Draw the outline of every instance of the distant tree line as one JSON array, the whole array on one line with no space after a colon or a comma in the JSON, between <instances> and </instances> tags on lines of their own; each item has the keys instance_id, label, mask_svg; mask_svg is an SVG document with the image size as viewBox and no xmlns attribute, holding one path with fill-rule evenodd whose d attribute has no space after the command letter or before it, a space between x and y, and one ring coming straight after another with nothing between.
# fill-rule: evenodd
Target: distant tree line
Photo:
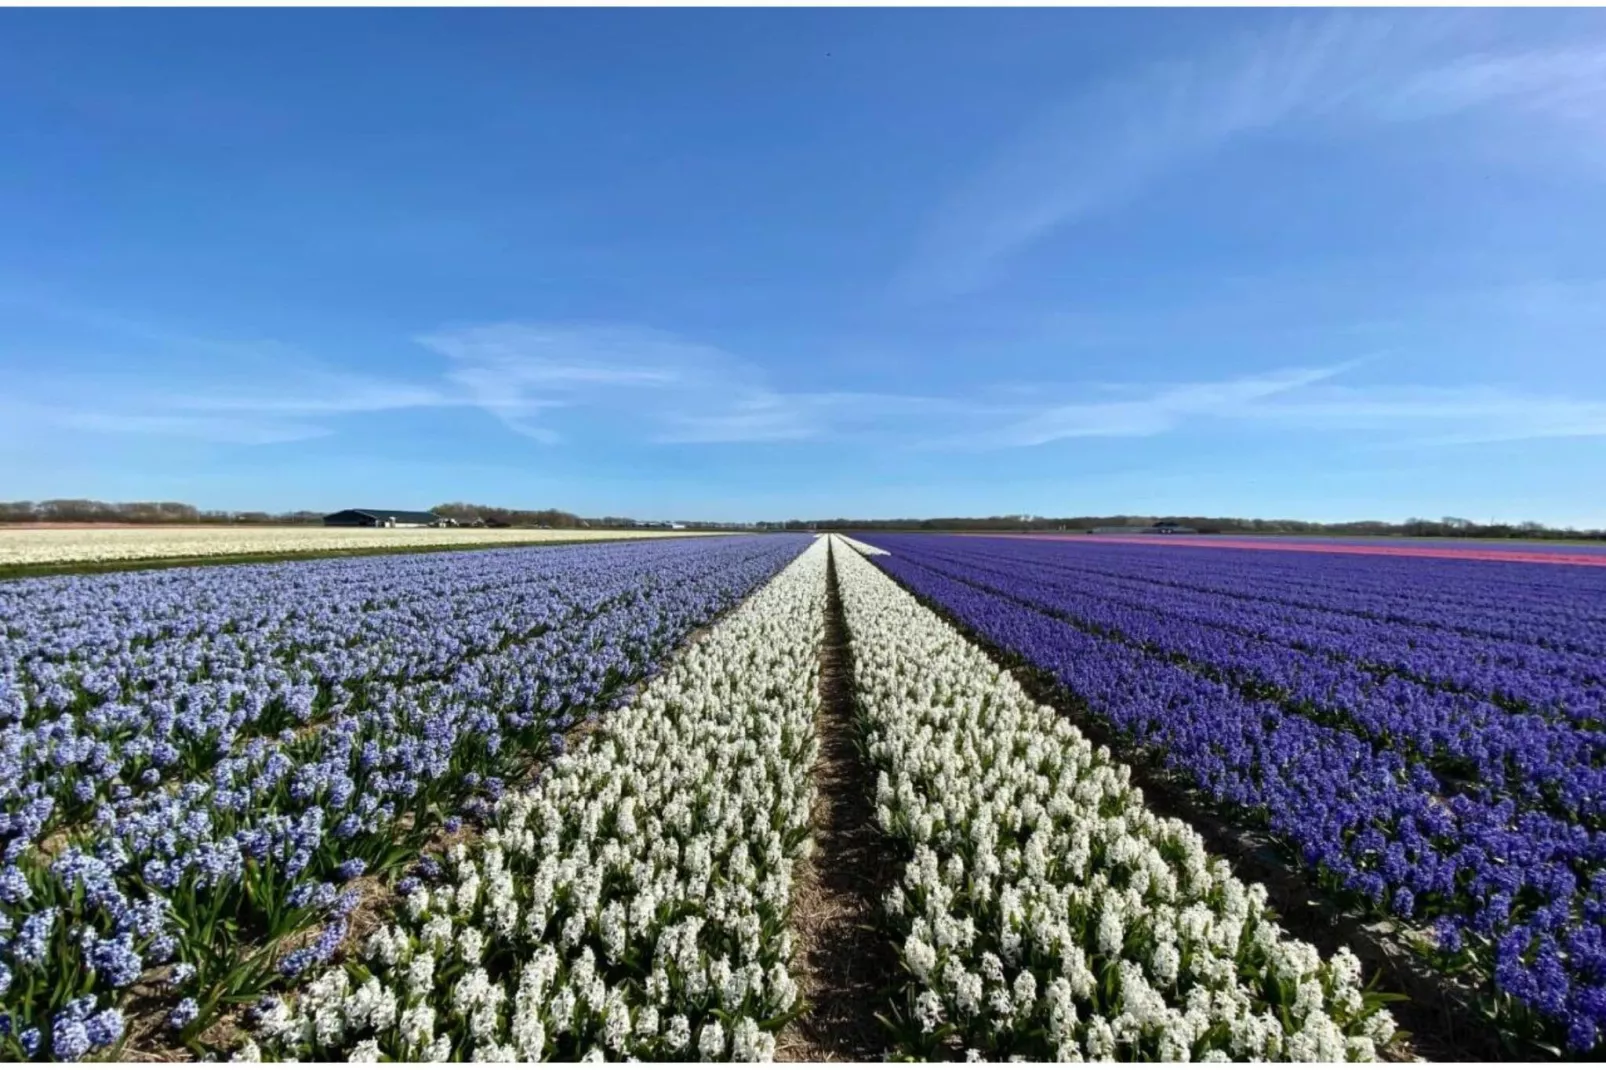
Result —
<instances>
[{"instance_id":1,"label":"distant tree line","mask_svg":"<svg viewBox=\"0 0 1606 1070\"><path fill-rule=\"evenodd\" d=\"M780 529L780 524L753 524L711 521L643 521L628 517L610 516L587 518L556 509L524 510L464 503L450 503L434 507L433 512L463 524L478 521L489 527L547 527L555 529L587 528L594 529L638 529L645 528L708 531L727 530Z\"/></svg>"},{"instance_id":2,"label":"distant tree line","mask_svg":"<svg viewBox=\"0 0 1606 1070\"><path fill-rule=\"evenodd\" d=\"M1445 517L1438 520L1411 518L1402 523L1371 520L1325 523L1285 519L1254 519L1221 517L1116 515L1110 516L1038 517L1034 516L960 517L920 519L855 519L789 520L778 526L787 530L1036 531L1082 532L1101 527L1147 527L1164 519L1207 534L1283 534L1542 539L1606 539L1606 531L1550 527L1535 521L1481 524L1463 518Z\"/></svg>"},{"instance_id":3,"label":"distant tree line","mask_svg":"<svg viewBox=\"0 0 1606 1070\"><path fill-rule=\"evenodd\" d=\"M0 502L0 523L115 523L138 524L320 524L326 513L306 510L287 512L202 510L193 505L179 502L108 502L80 499L55 499L43 501ZM478 517L489 526L546 526L554 528L576 528L582 526L582 520L574 514L555 509L523 510L458 503L451 503L433 508L435 514L463 521Z\"/></svg>"},{"instance_id":4,"label":"distant tree line","mask_svg":"<svg viewBox=\"0 0 1606 1070\"><path fill-rule=\"evenodd\" d=\"M321 521L323 514L310 511L285 512L201 510L191 504L176 502L105 502L81 499L52 499L54 500L0 502L0 523L117 523L140 524L313 524Z\"/></svg>"},{"instance_id":5,"label":"distant tree line","mask_svg":"<svg viewBox=\"0 0 1606 1070\"><path fill-rule=\"evenodd\" d=\"M527 510L454 502L435 506L431 511L437 515L465 523L481 520L487 527L547 527L557 529L577 528L586 526L580 517L575 514L556 509Z\"/></svg>"},{"instance_id":6,"label":"distant tree line","mask_svg":"<svg viewBox=\"0 0 1606 1070\"><path fill-rule=\"evenodd\" d=\"M82 499L54 499L42 501L0 502L0 524L47 523L196 524L314 525L322 523L324 512L304 510L289 512L202 510L190 504L178 502L106 502ZM487 527L545 527L554 529L670 527L669 522L642 522L631 518L612 516L588 519L560 509L522 509L455 502L435 506L431 511L464 524L477 522ZM680 525L689 530L736 530L750 525L689 521Z\"/></svg>"},{"instance_id":7,"label":"distant tree line","mask_svg":"<svg viewBox=\"0 0 1606 1070\"><path fill-rule=\"evenodd\" d=\"M1328 523L1281 519L1119 515L1061 517L1014 516L883 519L833 519L761 522L753 525L692 521L682 524L687 530L730 530L752 528L762 530L1055 531L1077 532L1102 527L1146 527L1164 519L1209 534L1296 534L1545 539L1606 539L1606 531L1550 527L1535 521L1481 524L1461 517L1411 518L1402 523L1368 520ZM323 513L305 510L285 512L206 510L181 502L105 502L82 499L0 502L0 523L257 524L285 525L321 523ZM559 509L529 510L454 502L435 506L432 512L464 523L479 521L490 527L611 528L665 527L667 522L651 523L613 516L586 519Z\"/></svg>"}]
</instances>

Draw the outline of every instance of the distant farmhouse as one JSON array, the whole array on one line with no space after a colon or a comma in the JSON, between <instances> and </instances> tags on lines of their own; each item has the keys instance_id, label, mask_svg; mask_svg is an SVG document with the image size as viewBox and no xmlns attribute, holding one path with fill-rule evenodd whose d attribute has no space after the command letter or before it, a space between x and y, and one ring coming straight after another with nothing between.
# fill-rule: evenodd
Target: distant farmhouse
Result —
<instances>
[{"instance_id":1,"label":"distant farmhouse","mask_svg":"<svg viewBox=\"0 0 1606 1070\"><path fill-rule=\"evenodd\" d=\"M1089 530L1089 534L1196 534L1198 529L1182 525L1179 521L1167 519L1148 526L1134 525L1097 527Z\"/></svg>"},{"instance_id":2,"label":"distant farmhouse","mask_svg":"<svg viewBox=\"0 0 1606 1070\"><path fill-rule=\"evenodd\" d=\"M408 528L456 526L455 522L427 511L380 509L346 509L323 517L323 526L330 527Z\"/></svg>"}]
</instances>

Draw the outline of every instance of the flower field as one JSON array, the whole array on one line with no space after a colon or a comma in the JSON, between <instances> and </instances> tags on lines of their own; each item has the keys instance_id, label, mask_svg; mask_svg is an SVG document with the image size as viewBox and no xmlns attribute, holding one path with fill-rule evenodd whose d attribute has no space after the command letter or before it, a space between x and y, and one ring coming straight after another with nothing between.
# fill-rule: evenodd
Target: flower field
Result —
<instances>
[{"instance_id":1,"label":"flower field","mask_svg":"<svg viewBox=\"0 0 1606 1070\"><path fill-rule=\"evenodd\" d=\"M907 997L904 1053L934 1056L947 1042L990 1059L1019 1056L1057 1061L1097 1059L1345 1061L1372 1058L1394 1035L1393 1019L1360 989L1360 964L1345 952L1325 963L1311 946L1289 939L1265 913L1265 890L1238 882L1224 862L1210 859L1193 830L1147 811L1126 770L1092 747L1065 719L1029 700L1012 678L863 559L844 552L839 561L841 591L876 782L878 822L908 862L888 896L887 923L901 946Z\"/></svg>"},{"instance_id":2,"label":"flower field","mask_svg":"<svg viewBox=\"0 0 1606 1070\"><path fill-rule=\"evenodd\" d=\"M9 580L0 592L0 1057L45 1059L160 1057L378 1061L768 1060L783 1052L831 982L795 915L800 895L833 894L811 875L840 864L816 799L856 791L885 864L862 925L865 955L885 947L886 982L858 1008L899 1058L1351 1061L1409 1054L1381 990L1350 951L1319 952L1186 823L1153 810L1128 769L917 597L1056 675L1093 716L1146 745L1236 820L1268 827L1331 889L1422 935L1425 962L1482 986L1502 1024L1589 1050L1597 913L1599 649L1592 592L1506 564L1236 553L1190 568L1214 552L1003 539L776 535L414 554ZM863 754L856 784L817 780L823 739ZM851 686L852 716L824 717L827 679Z\"/></svg>"},{"instance_id":3,"label":"flower field","mask_svg":"<svg viewBox=\"0 0 1606 1070\"><path fill-rule=\"evenodd\" d=\"M1311 553L1328 553L1573 565L1592 567L1606 566L1606 547L1585 543L1526 543L1503 539L1491 542L1459 538L1380 537L1262 536L1237 536L1168 534L1168 545ZM1079 535L1037 534L1024 537L1062 541L1068 538L1082 544L1107 543L1142 545L1151 541L1148 535Z\"/></svg>"},{"instance_id":4,"label":"flower field","mask_svg":"<svg viewBox=\"0 0 1606 1070\"><path fill-rule=\"evenodd\" d=\"M771 1053L774 1030L795 1004L787 924L793 862L807 842L815 743L812 720L825 594L826 544L817 541L767 588L692 648L638 698L551 768L534 789L504 797L475 849L455 848L438 884L410 884L398 923L373 935L360 966L326 972L291 1009L274 1007L261 1037L270 1052L334 1060L350 1050L374 1057L510 1061L630 1057L752 1061Z\"/></svg>"},{"instance_id":5,"label":"flower field","mask_svg":"<svg viewBox=\"0 0 1606 1070\"><path fill-rule=\"evenodd\" d=\"M1097 719L1140 747L1235 819L1271 832L1320 886L1391 924L1429 967L1479 992L1485 1012L1508 1034L1582 1054L1598 1048L1606 1021L1606 771L1602 699L1606 694L1606 576L1594 568L1332 554L1288 554L1049 540L875 536L878 566L984 638L1048 672Z\"/></svg>"},{"instance_id":6,"label":"flower field","mask_svg":"<svg viewBox=\"0 0 1606 1070\"><path fill-rule=\"evenodd\" d=\"M352 917L368 892L417 859L422 846L486 811L506 783L538 769L578 721L618 701L684 638L775 575L808 544L802 537L688 540L192 569L15 581L0 586L0 803L3 1054L73 1059L122 1042L128 1016L148 1004L167 1009L174 1040L196 1044L210 1027L262 993L307 975L343 949Z\"/></svg>"},{"instance_id":7,"label":"flower field","mask_svg":"<svg viewBox=\"0 0 1606 1070\"><path fill-rule=\"evenodd\" d=\"M52 528L0 527L0 567L79 563L152 561L167 558L188 559L218 556L279 555L400 548L412 549L529 544L552 541L579 542L620 539L686 537L694 532L641 531L413 528L378 529L306 527L259 527L237 526L197 527L130 526L98 528Z\"/></svg>"}]
</instances>

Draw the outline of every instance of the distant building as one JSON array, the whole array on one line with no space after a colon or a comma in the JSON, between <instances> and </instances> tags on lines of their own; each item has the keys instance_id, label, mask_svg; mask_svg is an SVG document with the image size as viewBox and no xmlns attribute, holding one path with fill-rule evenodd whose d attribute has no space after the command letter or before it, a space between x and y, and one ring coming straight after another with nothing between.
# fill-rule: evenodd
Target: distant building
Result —
<instances>
[{"instance_id":1,"label":"distant building","mask_svg":"<svg viewBox=\"0 0 1606 1070\"><path fill-rule=\"evenodd\" d=\"M427 511L376 509L349 509L324 516L323 525L329 527L408 528L454 526L453 522Z\"/></svg>"},{"instance_id":2,"label":"distant building","mask_svg":"<svg viewBox=\"0 0 1606 1070\"><path fill-rule=\"evenodd\" d=\"M1196 529L1182 525L1178 522L1171 520L1163 520L1147 526L1137 525L1113 526L1096 527L1088 530L1088 534L1115 535L1152 534L1192 534L1197 533Z\"/></svg>"}]
</instances>

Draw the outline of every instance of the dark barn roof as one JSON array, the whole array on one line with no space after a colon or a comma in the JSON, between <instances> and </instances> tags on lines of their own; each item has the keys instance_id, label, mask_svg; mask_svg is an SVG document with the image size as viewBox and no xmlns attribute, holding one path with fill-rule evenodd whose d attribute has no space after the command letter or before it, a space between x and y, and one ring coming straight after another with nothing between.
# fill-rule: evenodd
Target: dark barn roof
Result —
<instances>
[{"instance_id":1,"label":"dark barn roof","mask_svg":"<svg viewBox=\"0 0 1606 1070\"><path fill-rule=\"evenodd\" d=\"M368 509L364 508L343 510L330 516L335 517L353 514L367 516L381 521L392 518L399 523L433 523L441 518L432 512L400 509Z\"/></svg>"}]
</instances>

